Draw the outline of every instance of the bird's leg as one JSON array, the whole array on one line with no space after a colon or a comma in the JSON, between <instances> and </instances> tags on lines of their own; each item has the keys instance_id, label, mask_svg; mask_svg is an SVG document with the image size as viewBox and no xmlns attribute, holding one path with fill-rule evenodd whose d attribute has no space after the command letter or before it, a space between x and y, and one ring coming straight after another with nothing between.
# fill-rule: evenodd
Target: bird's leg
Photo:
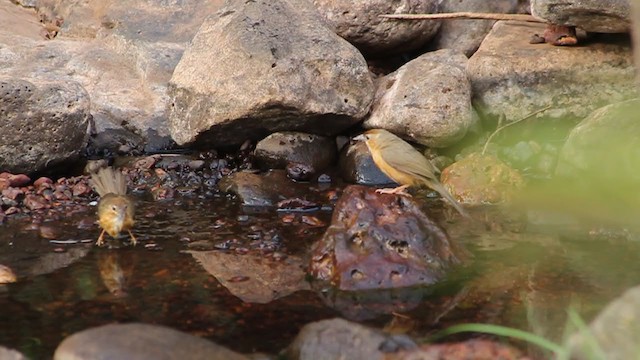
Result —
<instances>
[{"instance_id":1,"label":"bird's leg","mask_svg":"<svg viewBox=\"0 0 640 360\"><path fill-rule=\"evenodd\" d=\"M377 188L376 193L383 194L388 194L403 195L410 196L410 194L406 192L406 189L410 186L408 185L404 185L394 188L388 188L378 189Z\"/></svg>"},{"instance_id":2,"label":"bird's leg","mask_svg":"<svg viewBox=\"0 0 640 360\"><path fill-rule=\"evenodd\" d=\"M137 243L137 240L135 236L134 236L130 230L127 230L131 238L131 240L134 247Z\"/></svg>"},{"instance_id":3,"label":"bird's leg","mask_svg":"<svg viewBox=\"0 0 640 360\"><path fill-rule=\"evenodd\" d=\"M98 246L100 246L104 245L104 235L106 230L103 229L96 242L97 247Z\"/></svg>"}]
</instances>

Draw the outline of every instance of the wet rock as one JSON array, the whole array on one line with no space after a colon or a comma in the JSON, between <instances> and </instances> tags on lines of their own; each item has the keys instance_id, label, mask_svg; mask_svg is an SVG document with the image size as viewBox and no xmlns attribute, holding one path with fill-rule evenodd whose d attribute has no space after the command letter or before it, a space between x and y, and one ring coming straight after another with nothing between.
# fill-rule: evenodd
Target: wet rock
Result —
<instances>
[{"instance_id":1,"label":"wet rock","mask_svg":"<svg viewBox=\"0 0 640 360\"><path fill-rule=\"evenodd\" d=\"M638 341L640 341L640 311L640 287L636 286L626 291L623 295L609 303L589 325L584 331L578 331L569 338L569 345L572 359L592 359L597 354L596 358L616 360L631 359L636 358L638 353Z\"/></svg>"},{"instance_id":2,"label":"wet rock","mask_svg":"<svg viewBox=\"0 0 640 360\"><path fill-rule=\"evenodd\" d=\"M287 164L285 169L287 177L295 181L310 181L314 176L316 172L316 169L309 165L301 163L293 162ZM322 179L319 179L319 182L322 182Z\"/></svg>"},{"instance_id":3,"label":"wet rock","mask_svg":"<svg viewBox=\"0 0 640 360\"><path fill-rule=\"evenodd\" d=\"M384 359L384 354L379 348L389 338L379 331L341 319L336 318L328 320L319 321L308 324L303 327L291 345L287 348L286 353L287 358L300 360L323 359L338 359L365 360Z\"/></svg>"},{"instance_id":4,"label":"wet rock","mask_svg":"<svg viewBox=\"0 0 640 360\"><path fill-rule=\"evenodd\" d=\"M238 145L249 139L257 140L274 131L295 130L326 135L334 135L361 120L368 112L373 96L373 84L365 60L355 48L329 30L313 6L306 1L274 0L259 0L250 2L232 2L205 21L181 59L170 80L170 127L173 138L181 145L194 142L215 146Z\"/></svg>"},{"instance_id":5,"label":"wet rock","mask_svg":"<svg viewBox=\"0 0 640 360\"><path fill-rule=\"evenodd\" d=\"M387 176L376 166L364 141L357 141L351 143L344 147L340 154L339 163L340 174L343 180L353 184L370 185L383 185L392 184L396 183Z\"/></svg>"},{"instance_id":6,"label":"wet rock","mask_svg":"<svg viewBox=\"0 0 640 360\"><path fill-rule=\"evenodd\" d=\"M48 208L49 206L48 202L42 197L37 195L27 194L24 200L24 204L28 209L33 210L40 210Z\"/></svg>"},{"instance_id":7,"label":"wet rock","mask_svg":"<svg viewBox=\"0 0 640 360\"><path fill-rule=\"evenodd\" d=\"M353 321L364 321L378 319L383 315L389 315L395 313L405 313L417 307L425 302L425 297L424 288L414 288L389 289L369 291L342 291L334 289L322 289L319 295L327 306L339 312L343 318Z\"/></svg>"},{"instance_id":8,"label":"wet rock","mask_svg":"<svg viewBox=\"0 0 640 360\"><path fill-rule=\"evenodd\" d=\"M544 32L545 24L499 21L494 26L477 51L469 60L467 68L472 87L474 106L487 116L497 117L504 113L507 122L516 121L538 110L552 105L552 109L538 115L565 121L569 119L586 117L593 110L609 103L625 100L633 96L634 90L634 72L631 48L628 39L609 39L606 43L594 41L582 46L561 48L528 44L531 34Z\"/></svg>"},{"instance_id":9,"label":"wet rock","mask_svg":"<svg viewBox=\"0 0 640 360\"><path fill-rule=\"evenodd\" d=\"M4 360L29 360L26 356L19 352L15 350L0 346L0 358Z\"/></svg>"},{"instance_id":10,"label":"wet rock","mask_svg":"<svg viewBox=\"0 0 640 360\"><path fill-rule=\"evenodd\" d=\"M29 173L48 169L57 164L74 160L78 157L86 144L90 115L90 101L86 90L78 83L71 81L46 81L36 78L22 79L12 76L3 76L0 72L0 111L5 119L0 124L0 168L15 173ZM22 184L27 178L23 175L14 178L9 181Z\"/></svg>"},{"instance_id":11,"label":"wet rock","mask_svg":"<svg viewBox=\"0 0 640 360\"><path fill-rule=\"evenodd\" d=\"M572 26L576 26L590 32L611 33L625 33L629 31L631 27L631 15L630 0L589 0L585 1L565 0L531 0L531 11L533 15L554 24Z\"/></svg>"},{"instance_id":12,"label":"wet rock","mask_svg":"<svg viewBox=\"0 0 640 360\"><path fill-rule=\"evenodd\" d=\"M10 268L6 266L2 265L0 265L0 284L4 284L16 282L17 281L17 277L14 271ZM0 356L0 358L4 359L4 358ZM1 350L0 354L2 354Z\"/></svg>"},{"instance_id":13,"label":"wet rock","mask_svg":"<svg viewBox=\"0 0 640 360\"><path fill-rule=\"evenodd\" d=\"M332 165L335 161L337 156L337 152L335 139L327 137L310 134L295 132L278 132L270 135L258 142L254 151L254 157L262 168L269 169L283 169L291 162L304 164L318 171L320 171Z\"/></svg>"},{"instance_id":14,"label":"wet rock","mask_svg":"<svg viewBox=\"0 0 640 360\"><path fill-rule=\"evenodd\" d=\"M445 147L453 144L463 137L473 121L471 102L471 87L465 69L467 58L462 54L447 49L425 54L404 65L396 71L379 80L375 99L369 118L362 124L366 129L383 128L415 142L433 147Z\"/></svg>"},{"instance_id":15,"label":"wet rock","mask_svg":"<svg viewBox=\"0 0 640 360\"><path fill-rule=\"evenodd\" d=\"M310 274L316 278L330 282L343 290L380 289L432 284L441 279L450 265L457 263L458 259L446 234L436 223L425 215L413 198L388 194L377 194L374 189L362 186L353 185L346 188L335 208L330 226L321 239L313 245L310 266Z\"/></svg>"},{"instance_id":16,"label":"wet rock","mask_svg":"<svg viewBox=\"0 0 640 360\"><path fill-rule=\"evenodd\" d=\"M11 187L2 191L2 194L3 198L11 199L12 200L16 200L20 198L24 195L24 191L18 188L15 188Z\"/></svg>"},{"instance_id":17,"label":"wet rock","mask_svg":"<svg viewBox=\"0 0 640 360\"><path fill-rule=\"evenodd\" d=\"M14 174L16 175L11 175L8 177L10 186L15 187L20 187L25 186L31 182L31 180L27 175L23 174Z\"/></svg>"},{"instance_id":18,"label":"wet rock","mask_svg":"<svg viewBox=\"0 0 640 360\"><path fill-rule=\"evenodd\" d=\"M278 261L272 260L259 255L238 255L215 251L188 251L203 267L206 271L216 278L219 282L235 296L245 302L254 303L267 303L300 290L309 290L310 286L306 280L306 274L303 269L303 260L292 255Z\"/></svg>"},{"instance_id":19,"label":"wet rock","mask_svg":"<svg viewBox=\"0 0 640 360\"><path fill-rule=\"evenodd\" d=\"M53 357L54 360L88 359L102 360L111 359L147 359L170 360L184 359L235 360L245 360L249 358L204 339L162 326L137 323L112 324L88 329L74 334L68 337L58 346Z\"/></svg>"},{"instance_id":20,"label":"wet rock","mask_svg":"<svg viewBox=\"0 0 640 360\"><path fill-rule=\"evenodd\" d=\"M428 360L457 360L461 359L488 360L500 359L505 360L526 360L531 358L521 353L518 349L508 345L487 340L476 339L466 341L457 343L434 344L422 345L418 349L407 351L402 351L395 354L388 354L385 360L415 360L419 359Z\"/></svg>"},{"instance_id":21,"label":"wet rock","mask_svg":"<svg viewBox=\"0 0 640 360\"><path fill-rule=\"evenodd\" d=\"M465 54L468 58L476 51L484 38L491 29L495 22L491 20L461 19L451 19L443 21L437 35L428 46L433 49L449 49ZM518 6L519 0L500 0L496 1L474 0L443 0L440 6L442 13L464 12L483 13L511 13L516 11Z\"/></svg>"},{"instance_id":22,"label":"wet rock","mask_svg":"<svg viewBox=\"0 0 640 360\"><path fill-rule=\"evenodd\" d=\"M282 170L275 170L262 174L257 174L249 172L240 172L234 173L222 179L219 184L220 191L236 193L238 195L245 206L264 206L271 207L283 200L293 198L305 192L306 187L291 181Z\"/></svg>"},{"instance_id":23,"label":"wet rock","mask_svg":"<svg viewBox=\"0 0 640 360\"><path fill-rule=\"evenodd\" d=\"M441 181L454 197L462 203L471 205L496 204L509 201L525 183L523 177L515 170L505 164L497 158L493 156L474 153L444 169L441 176Z\"/></svg>"},{"instance_id":24,"label":"wet rock","mask_svg":"<svg viewBox=\"0 0 640 360\"><path fill-rule=\"evenodd\" d=\"M617 185L628 184L635 188L640 182L640 175L637 170L640 166L640 151L636 145L640 136L640 100L636 99L599 108L578 124L570 133L560 152L555 175L594 180L600 180L604 184L616 183Z\"/></svg>"},{"instance_id":25,"label":"wet rock","mask_svg":"<svg viewBox=\"0 0 640 360\"><path fill-rule=\"evenodd\" d=\"M438 30L441 21L398 21L379 18L380 14L409 13L438 13L440 1L407 1L391 2L383 0L367 1L363 0L346 2L331 0L313 0L315 5L336 33L348 41L365 54L371 56L387 56L417 49L430 40Z\"/></svg>"},{"instance_id":26,"label":"wet rock","mask_svg":"<svg viewBox=\"0 0 640 360\"><path fill-rule=\"evenodd\" d=\"M34 185L36 188L40 188L45 187L49 185L53 184L53 183L52 179L45 177L40 177L34 181Z\"/></svg>"}]
</instances>

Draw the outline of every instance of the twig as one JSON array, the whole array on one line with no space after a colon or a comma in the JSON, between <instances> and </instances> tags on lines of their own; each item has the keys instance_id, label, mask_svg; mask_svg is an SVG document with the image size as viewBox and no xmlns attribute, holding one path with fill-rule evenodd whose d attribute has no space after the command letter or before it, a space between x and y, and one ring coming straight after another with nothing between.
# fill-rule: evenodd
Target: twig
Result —
<instances>
[{"instance_id":1,"label":"twig","mask_svg":"<svg viewBox=\"0 0 640 360\"><path fill-rule=\"evenodd\" d=\"M497 133L505 128L523 121L532 117L551 108L552 106L550 105L535 111L529 114L522 118L507 124L498 127L489 137L486 142L484 146L481 154L484 155L488 146L492 139Z\"/></svg>"},{"instance_id":2,"label":"twig","mask_svg":"<svg viewBox=\"0 0 640 360\"><path fill-rule=\"evenodd\" d=\"M529 22L546 23L546 21L536 18L528 14L512 14L490 13L459 12L458 12L452 13L426 14L387 14L379 15L379 17L391 19L408 20L423 20L446 19L454 19L459 18L476 19L499 20L513 20Z\"/></svg>"}]
</instances>

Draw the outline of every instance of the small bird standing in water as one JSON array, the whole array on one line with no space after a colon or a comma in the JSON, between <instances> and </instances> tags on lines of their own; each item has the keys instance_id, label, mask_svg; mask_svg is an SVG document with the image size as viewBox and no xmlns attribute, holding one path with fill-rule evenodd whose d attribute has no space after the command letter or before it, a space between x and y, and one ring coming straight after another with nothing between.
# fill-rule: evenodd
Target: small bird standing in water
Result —
<instances>
[{"instance_id":1,"label":"small bird standing in water","mask_svg":"<svg viewBox=\"0 0 640 360\"><path fill-rule=\"evenodd\" d=\"M462 215L466 217L468 216L464 210L441 183L436 175L440 172L433 166L430 161L412 146L408 143L397 136L384 129L372 129L354 138L354 140L365 141L374 162L379 169L386 175L401 186L393 189L382 189L378 192L387 193L402 193L407 187L415 185L425 185L436 191L444 198Z\"/></svg>"},{"instance_id":2,"label":"small bird standing in water","mask_svg":"<svg viewBox=\"0 0 640 360\"><path fill-rule=\"evenodd\" d=\"M110 167L99 170L91 175L93 187L100 196L100 200L98 204L98 218L99 224L103 230L97 240L96 245L100 246L104 244L104 232L115 238L122 231L127 231L131 238L133 245L136 245L136 239L130 230L134 224L134 215L135 207L132 199L127 196L127 186L125 178L121 172Z\"/></svg>"}]
</instances>

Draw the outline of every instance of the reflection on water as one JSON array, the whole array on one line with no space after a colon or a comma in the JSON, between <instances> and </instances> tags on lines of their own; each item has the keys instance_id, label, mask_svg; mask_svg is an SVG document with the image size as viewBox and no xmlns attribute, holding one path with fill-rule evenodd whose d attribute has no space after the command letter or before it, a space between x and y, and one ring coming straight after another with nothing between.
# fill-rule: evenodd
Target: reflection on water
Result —
<instances>
[{"instance_id":1,"label":"reflection on water","mask_svg":"<svg viewBox=\"0 0 640 360\"><path fill-rule=\"evenodd\" d=\"M64 337L88 327L117 322L142 322L167 325L212 340L241 352L261 351L275 353L288 344L305 323L335 316L341 316L376 326L406 332L419 338L447 326L465 322L486 322L518 327L555 339L561 338L566 321L565 309L572 307L589 320L602 305L637 283L640 264L637 260L638 244L611 237L606 241L590 238L586 232L577 231L564 235L526 233L520 228L482 226L478 229L451 229L451 234L465 244L473 255L471 262L453 271L446 281L433 287L376 292L340 293L316 286L284 296L266 304L246 304L226 289L184 250L193 250L192 243L241 255L271 254L275 251L305 258L305 250L322 235L324 229L301 224L293 225L282 222L276 212L252 213L238 221L241 210L229 198L191 199L167 203L140 202L136 231L141 244L134 248L113 241L110 248L97 248L81 240L97 238L98 227L81 231L75 224L93 213L80 214L59 222L64 229L60 238L78 240L75 244L54 244L25 229L25 222L13 221L3 226L0 235L0 262L17 270L20 282L0 287L0 344L17 349L34 358L47 358ZM318 213L328 222L329 213ZM241 275L228 281L243 281Z\"/></svg>"}]
</instances>

